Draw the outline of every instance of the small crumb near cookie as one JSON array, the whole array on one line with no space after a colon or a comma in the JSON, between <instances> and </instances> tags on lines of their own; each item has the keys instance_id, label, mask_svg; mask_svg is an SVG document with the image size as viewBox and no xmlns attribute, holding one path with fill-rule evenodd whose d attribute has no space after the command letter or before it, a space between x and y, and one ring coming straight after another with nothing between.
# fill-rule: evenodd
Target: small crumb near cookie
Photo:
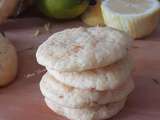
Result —
<instances>
[{"instance_id":1,"label":"small crumb near cookie","mask_svg":"<svg viewBox=\"0 0 160 120\"><path fill-rule=\"evenodd\" d=\"M30 51L35 50L38 48L35 46L31 46L31 47L23 49L18 51L20 53L28 51L32 50Z\"/></svg>"},{"instance_id":2,"label":"small crumb near cookie","mask_svg":"<svg viewBox=\"0 0 160 120\"><path fill-rule=\"evenodd\" d=\"M36 73L39 74L46 72L46 69L39 69L41 70L37 70Z\"/></svg>"},{"instance_id":3,"label":"small crumb near cookie","mask_svg":"<svg viewBox=\"0 0 160 120\"><path fill-rule=\"evenodd\" d=\"M30 78L35 76L35 73L30 73L32 74L28 74L27 73L26 78Z\"/></svg>"},{"instance_id":4,"label":"small crumb near cookie","mask_svg":"<svg viewBox=\"0 0 160 120\"><path fill-rule=\"evenodd\" d=\"M42 73L46 72L46 69L39 69L41 70L36 70L35 72L27 74L28 75L24 75L26 79L27 77L27 79L33 77Z\"/></svg>"},{"instance_id":5,"label":"small crumb near cookie","mask_svg":"<svg viewBox=\"0 0 160 120\"><path fill-rule=\"evenodd\" d=\"M51 27L51 23L47 22L49 23L47 23L44 25L44 29L48 32L49 32Z\"/></svg>"},{"instance_id":6,"label":"small crumb near cookie","mask_svg":"<svg viewBox=\"0 0 160 120\"><path fill-rule=\"evenodd\" d=\"M40 29L36 29L36 30L33 35L34 37L38 37L39 36L41 32L40 33Z\"/></svg>"}]
</instances>

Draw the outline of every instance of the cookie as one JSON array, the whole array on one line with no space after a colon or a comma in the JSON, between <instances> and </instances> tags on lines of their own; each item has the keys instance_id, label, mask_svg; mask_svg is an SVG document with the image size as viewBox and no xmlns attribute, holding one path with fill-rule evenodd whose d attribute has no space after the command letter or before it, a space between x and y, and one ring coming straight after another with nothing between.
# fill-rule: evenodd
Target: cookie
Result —
<instances>
[{"instance_id":1,"label":"cookie","mask_svg":"<svg viewBox=\"0 0 160 120\"><path fill-rule=\"evenodd\" d=\"M3 38L2 34L0 34L0 87L1 87L9 83L13 80L14 80L15 77L17 72L17 55L15 47L4 37Z\"/></svg>"},{"instance_id":2,"label":"cookie","mask_svg":"<svg viewBox=\"0 0 160 120\"><path fill-rule=\"evenodd\" d=\"M126 99L124 99L118 102L112 103L106 105L100 106L89 108L73 109L65 107L64 107L60 105L55 104L55 103L48 99L45 99L47 106L52 110L58 114L66 117L71 120L101 120L110 118L117 114L124 106L126 101Z\"/></svg>"},{"instance_id":3,"label":"cookie","mask_svg":"<svg viewBox=\"0 0 160 120\"><path fill-rule=\"evenodd\" d=\"M93 107L99 105L103 105L108 103L120 101L122 99L128 96L132 91L134 87L134 83L133 83L132 79L127 79L125 83L114 90L102 91L97 91L93 89L84 90L80 89L79 89L65 85L57 81L56 80L55 78L50 75L51 74L46 73L42 78L41 82L40 83L40 88L42 93L45 97L50 99L56 103L70 108L78 108L89 107Z\"/></svg>"},{"instance_id":4,"label":"cookie","mask_svg":"<svg viewBox=\"0 0 160 120\"><path fill-rule=\"evenodd\" d=\"M60 72L53 69L47 68L48 72L56 78L56 80L57 80L65 84L76 88L83 89L94 89L100 91L109 90L117 88L117 86L121 85L127 79L128 79L131 73L132 69L132 65L131 58L128 56L123 59L113 64L106 67L80 72Z\"/></svg>"},{"instance_id":5,"label":"cookie","mask_svg":"<svg viewBox=\"0 0 160 120\"><path fill-rule=\"evenodd\" d=\"M68 72L78 72L99 68L110 65L126 56L128 52L128 50L131 46L132 40L128 35L122 32L112 28L106 27L92 27L90 28L80 27L78 28L66 29L66 30L53 34L50 38L41 45L39 47L36 54L37 59L38 63L49 68L59 71Z\"/></svg>"}]
</instances>

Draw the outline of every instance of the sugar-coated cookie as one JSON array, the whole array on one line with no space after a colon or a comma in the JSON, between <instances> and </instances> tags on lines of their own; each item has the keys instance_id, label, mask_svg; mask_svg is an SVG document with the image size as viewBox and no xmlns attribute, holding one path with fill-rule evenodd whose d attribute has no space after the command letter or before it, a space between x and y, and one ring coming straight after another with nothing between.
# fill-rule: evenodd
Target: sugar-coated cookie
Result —
<instances>
[{"instance_id":1,"label":"sugar-coated cookie","mask_svg":"<svg viewBox=\"0 0 160 120\"><path fill-rule=\"evenodd\" d=\"M55 103L48 99L45 99L47 106L52 110L58 114L63 116L71 120L102 120L110 118L117 114L124 106L126 101L126 99L124 99L118 102L112 103L106 105L100 106L89 108L73 109L69 108L59 105L55 104Z\"/></svg>"},{"instance_id":2,"label":"sugar-coated cookie","mask_svg":"<svg viewBox=\"0 0 160 120\"><path fill-rule=\"evenodd\" d=\"M79 89L65 85L57 81L56 80L55 78L50 75L51 74L46 73L42 78L41 82L40 83L40 88L42 93L45 97L50 99L56 103L67 107L74 108L93 107L99 105L103 105L108 103L120 101L122 99L126 97L131 93L134 88L134 84L132 79L126 79L126 81L125 83L114 90L102 91L97 91L93 89L84 90L80 89Z\"/></svg>"},{"instance_id":3,"label":"sugar-coated cookie","mask_svg":"<svg viewBox=\"0 0 160 120\"><path fill-rule=\"evenodd\" d=\"M128 49L131 47L132 39L125 33L109 27L92 27L90 28L81 27L77 28L67 29L66 30L59 32L58 32L54 34L38 48L36 55L38 63L49 68L54 69L58 71L74 72L78 72L92 69L99 68L110 65L126 56L128 52Z\"/></svg>"},{"instance_id":4,"label":"sugar-coated cookie","mask_svg":"<svg viewBox=\"0 0 160 120\"><path fill-rule=\"evenodd\" d=\"M132 67L133 67L131 58L130 57L129 55L121 60L113 64L106 67L80 72L60 72L53 69L47 68L48 72L55 77L56 80L70 86L81 89L93 89L101 91L114 89L118 86L122 84L127 79L128 79L132 71Z\"/></svg>"}]
</instances>

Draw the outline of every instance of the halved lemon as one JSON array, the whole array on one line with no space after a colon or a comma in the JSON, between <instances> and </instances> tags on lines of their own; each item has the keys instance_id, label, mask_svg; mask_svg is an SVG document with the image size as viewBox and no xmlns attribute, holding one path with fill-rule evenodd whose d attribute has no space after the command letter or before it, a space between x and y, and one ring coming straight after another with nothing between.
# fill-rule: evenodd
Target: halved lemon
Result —
<instances>
[{"instance_id":1,"label":"halved lemon","mask_svg":"<svg viewBox=\"0 0 160 120\"><path fill-rule=\"evenodd\" d=\"M144 37L148 35L154 31L159 21L160 15L160 5L158 1L159 0L103 0L102 4L101 5L102 12L105 23L107 25L114 28L124 31L128 33L134 38L139 38Z\"/></svg>"}]
</instances>

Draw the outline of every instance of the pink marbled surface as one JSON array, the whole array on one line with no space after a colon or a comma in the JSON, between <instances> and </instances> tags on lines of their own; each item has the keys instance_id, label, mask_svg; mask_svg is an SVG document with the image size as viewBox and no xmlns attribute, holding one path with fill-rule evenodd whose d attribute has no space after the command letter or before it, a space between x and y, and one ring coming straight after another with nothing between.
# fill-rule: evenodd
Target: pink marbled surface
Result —
<instances>
[{"instance_id":1,"label":"pink marbled surface","mask_svg":"<svg viewBox=\"0 0 160 120\"><path fill-rule=\"evenodd\" d=\"M7 37L13 42L17 49L19 57L19 72L15 81L7 87L0 89L0 120L66 120L66 119L55 114L46 107L39 89L39 82L41 77L43 73L39 73L35 72L43 69L44 68L37 64L35 57L36 47L45 40L51 34L57 31L63 30L65 28L69 27L73 27L83 25L81 22L77 21L64 22L64 23L53 22L51 33L44 32L36 38L33 35L34 31L38 28L44 25L46 21L39 18L27 18L29 19L10 20L4 25L0 26L0 30L5 31ZM134 92L130 96L127 103L125 108L116 116L111 119L114 120L160 120L160 30L158 28L152 35L142 40L135 40L134 45L132 51L135 61L135 69L133 75L136 85ZM27 78L26 75L35 73L32 77ZM153 82L155 78L159 83Z\"/></svg>"}]
</instances>

